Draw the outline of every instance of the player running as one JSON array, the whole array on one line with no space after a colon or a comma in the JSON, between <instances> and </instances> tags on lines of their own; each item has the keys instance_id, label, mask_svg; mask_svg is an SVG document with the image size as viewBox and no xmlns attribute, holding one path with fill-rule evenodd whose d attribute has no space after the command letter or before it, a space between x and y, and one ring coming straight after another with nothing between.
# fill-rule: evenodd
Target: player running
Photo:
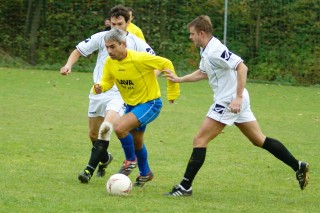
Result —
<instances>
[{"instance_id":1,"label":"player running","mask_svg":"<svg viewBox=\"0 0 320 213\"><path fill-rule=\"evenodd\" d=\"M117 87L113 86L111 89L98 95L94 95L90 90L89 99L88 115L89 119L89 136L93 145L89 161L85 169L78 175L78 179L83 183L88 183L99 163L97 174L98 177L103 177L105 174L105 170L113 159L112 155L107 151L112 131L113 125L124 114L124 103ZM104 37L107 32L100 32L93 35L87 39L79 43L69 57L66 65L59 70L62 75L67 75L71 73L72 66L75 64L80 56L86 57L98 50L98 55L93 74L93 82L98 83L101 78L104 64L108 55L105 45ZM146 43L136 36L126 31L128 25L130 17L129 11L123 6L119 5L112 8L109 13L112 28L118 28L127 32L126 34L127 40L127 48L138 51L145 52L154 55L153 49Z\"/></svg>"},{"instance_id":2,"label":"player running","mask_svg":"<svg viewBox=\"0 0 320 213\"><path fill-rule=\"evenodd\" d=\"M116 84L126 105L126 110L125 115L118 120L114 125L114 130L123 147L126 159L124 165L119 172L124 174L129 175L137 162L140 173L134 185L142 187L148 181L153 180L153 174L148 163L148 155L146 147L144 143L144 135L147 125L158 117L162 107L162 103L159 85L154 70L171 69L175 74L173 65L171 61L165 58L131 50L127 50L126 45L126 37L124 31L117 29L111 29L105 36L106 46L109 56L105 64L101 81L93 87L94 92L98 94L110 89ZM170 103L177 99L180 94L179 84L167 81L167 96Z\"/></svg>"},{"instance_id":3,"label":"player running","mask_svg":"<svg viewBox=\"0 0 320 213\"><path fill-rule=\"evenodd\" d=\"M260 147L268 151L295 171L301 190L305 188L308 183L309 175L308 176L309 164L306 162L298 161L286 148L282 143L275 139L267 137L263 134L255 117L250 108L250 103L249 94L245 87L248 69L241 58L227 49L218 39L213 36L213 28L209 17L202 15L191 21L188 25L190 35L189 37L192 42L201 49L201 59L199 69L190 74L182 77L178 77L169 70L166 71L168 79L174 82L193 82L208 79L214 93L214 102L210 108L198 132L193 141L193 150L182 180L179 184L173 187L172 191L164 194L168 196L190 196L192 193L192 183L197 173L202 166L205 160L208 143L221 133L225 126L235 124L246 137L250 140L253 145Z\"/></svg>"}]
</instances>

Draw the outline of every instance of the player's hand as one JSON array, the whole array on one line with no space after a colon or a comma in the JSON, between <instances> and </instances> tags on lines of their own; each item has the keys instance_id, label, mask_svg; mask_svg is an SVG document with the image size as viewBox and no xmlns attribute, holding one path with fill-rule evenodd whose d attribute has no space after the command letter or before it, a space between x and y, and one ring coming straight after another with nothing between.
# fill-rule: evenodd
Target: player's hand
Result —
<instances>
[{"instance_id":1,"label":"player's hand","mask_svg":"<svg viewBox=\"0 0 320 213\"><path fill-rule=\"evenodd\" d=\"M93 87L96 93L97 94L98 94L102 93L102 89L100 84L94 84L94 87Z\"/></svg>"},{"instance_id":2,"label":"player's hand","mask_svg":"<svg viewBox=\"0 0 320 213\"><path fill-rule=\"evenodd\" d=\"M163 69L165 70L161 70L165 73L164 75L167 79L175 83L179 83L181 82L181 78L175 75L172 71L168 69Z\"/></svg>"},{"instance_id":3,"label":"player's hand","mask_svg":"<svg viewBox=\"0 0 320 213\"><path fill-rule=\"evenodd\" d=\"M240 97L236 97L236 98L232 100L228 107L229 110L233 113L239 113L241 109L242 103L242 98Z\"/></svg>"},{"instance_id":4,"label":"player's hand","mask_svg":"<svg viewBox=\"0 0 320 213\"><path fill-rule=\"evenodd\" d=\"M171 104L175 104L174 103L175 100L169 100L170 105Z\"/></svg>"},{"instance_id":5,"label":"player's hand","mask_svg":"<svg viewBox=\"0 0 320 213\"><path fill-rule=\"evenodd\" d=\"M63 75L67 75L71 73L71 67L65 66L60 69L60 74Z\"/></svg>"}]
</instances>

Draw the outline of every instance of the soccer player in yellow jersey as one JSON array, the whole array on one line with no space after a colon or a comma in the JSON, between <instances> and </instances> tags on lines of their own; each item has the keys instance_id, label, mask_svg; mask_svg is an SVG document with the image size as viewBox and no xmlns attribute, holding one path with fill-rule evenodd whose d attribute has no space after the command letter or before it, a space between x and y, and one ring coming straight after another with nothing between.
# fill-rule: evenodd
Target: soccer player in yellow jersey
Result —
<instances>
[{"instance_id":1,"label":"soccer player in yellow jersey","mask_svg":"<svg viewBox=\"0 0 320 213\"><path fill-rule=\"evenodd\" d=\"M133 13L133 9L130 7L126 7L129 12L130 16L129 23L128 21L127 31L135 35L144 41L146 41L144 35L142 31L138 26L133 23L132 22L132 21L134 17Z\"/></svg>"},{"instance_id":2,"label":"soccer player in yellow jersey","mask_svg":"<svg viewBox=\"0 0 320 213\"><path fill-rule=\"evenodd\" d=\"M124 104L119 91L115 85L113 88L96 96L90 91L89 98L88 116L89 126L89 136L93 145L88 163L83 171L79 173L78 178L81 183L89 183L97 167L97 177L105 177L106 169L113 159L112 155L108 151L113 125L124 113ZM108 53L105 46L104 36L106 32L100 32L90 36L90 37L79 43L69 57L66 64L60 69L60 74L65 75L70 74L73 66L78 60L80 56L87 57L96 51L98 52L97 61L93 73L93 82L97 84L102 76L103 69ZM155 54L152 48L145 42L136 36L128 32L127 33L127 28L130 18L129 11L123 5L118 5L110 9L108 16L110 20L111 28L117 28L126 31L127 42L127 48L133 50L146 52L153 55Z\"/></svg>"},{"instance_id":3,"label":"soccer player in yellow jersey","mask_svg":"<svg viewBox=\"0 0 320 213\"><path fill-rule=\"evenodd\" d=\"M162 107L162 103L159 85L154 70L162 70L167 69L174 70L172 62L165 58L131 50L126 49L126 36L124 31L117 29L111 29L104 37L106 46L109 56L106 61L101 79L99 83L93 86L93 92L99 94L112 88L114 84L117 86L126 105L125 115L118 120L114 125L114 131L119 139L123 147L126 159L122 167L120 168L119 173L129 175L138 163L140 174L133 185L142 187L148 181L153 180L153 174L149 167L147 156L147 150L144 144L143 137L147 124L157 118ZM170 103L177 99L180 94L179 84L167 81L167 96Z\"/></svg>"}]
</instances>

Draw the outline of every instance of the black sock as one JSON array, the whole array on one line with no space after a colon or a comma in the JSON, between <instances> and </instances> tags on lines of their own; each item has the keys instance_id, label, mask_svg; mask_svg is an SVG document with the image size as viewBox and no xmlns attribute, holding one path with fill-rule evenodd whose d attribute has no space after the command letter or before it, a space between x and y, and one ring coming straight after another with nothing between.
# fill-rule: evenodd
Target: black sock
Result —
<instances>
[{"instance_id":1,"label":"black sock","mask_svg":"<svg viewBox=\"0 0 320 213\"><path fill-rule=\"evenodd\" d=\"M86 168L90 173L92 175L98 164L99 163L102 156L102 154L106 152L106 145L105 141L97 140L94 144L92 148L91 153L90 159Z\"/></svg>"},{"instance_id":2,"label":"black sock","mask_svg":"<svg viewBox=\"0 0 320 213\"><path fill-rule=\"evenodd\" d=\"M289 166L295 171L296 171L299 169L299 165L298 160L294 158L294 157L287 149L282 143L275 139L270 138L266 137L265 141L262 147L264 149L268 151L272 154L277 158L282 161Z\"/></svg>"},{"instance_id":3,"label":"black sock","mask_svg":"<svg viewBox=\"0 0 320 213\"><path fill-rule=\"evenodd\" d=\"M101 158L100 161L101 163L105 163L108 162L109 158L109 155L107 151L109 145L109 141L100 140L104 143L104 145L105 147L101 154Z\"/></svg>"},{"instance_id":4,"label":"black sock","mask_svg":"<svg viewBox=\"0 0 320 213\"><path fill-rule=\"evenodd\" d=\"M198 171L199 171L203 164L205 160L206 152L206 148L193 148L193 151L190 158L185 172L184 177L180 184L182 186L187 190L192 186L192 183Z\"/></svg>"}]
</instances>

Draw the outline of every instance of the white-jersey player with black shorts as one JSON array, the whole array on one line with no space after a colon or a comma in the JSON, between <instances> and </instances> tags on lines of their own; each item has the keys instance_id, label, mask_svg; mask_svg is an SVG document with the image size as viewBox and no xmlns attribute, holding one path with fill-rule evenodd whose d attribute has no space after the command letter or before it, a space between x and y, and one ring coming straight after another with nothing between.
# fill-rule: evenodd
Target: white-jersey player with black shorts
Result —
<instances>
[{"instance_id":1,"label":"white-jersey player with black shorts","mask_svg":"<svg viewBox=\"0 0 320 213\"><path fill-rule=\"evenodd\" d=\"M93 95L90 87L88 112L89 122L89 136L93 145L89 161L86 168L77 176L81 183L88 183L99 163L99 167L96 175L102 178L105 174L105 170L113 159L112 155L107 152L113 125L124 113L124 103L116 86L111 89L98 95ZM93 80L94 84L99 83L103 70L104 64L108 56L108 53L105 46L104 35L109 32L107 31L94 34L89 38L79 43L69 57L65 66L60 69L61 75L66 75L70 73L72 67L77 61L80 56L86 57L92 54L93 52L98 51L97 61L93 73ZM112 28L118 28L127 32L127 48L130 49L143 52L147 52L154 55L155 54L152 48L145 42L136 36L126 31L127 26L130 16L128 10L125 8L116 6L109 11Z\"/></svg>"},{"instance_id":2,"label":"white-jersey player with black shorts","mask_svg":"<svg viewBox=\"0 0 320 213\"><path fill-rule=\"evenodd\" d=\"M209 84L212 88L214 95L214 102L207 113L198 132L193 141L193 151L187 165L182 181L169 192L164 194L167 196L188 196L192 195L192 184L195 177L205 161L206 151L209 142L219 135L226 125L236 125L245 136L250 140L253 145L263 148L290 167L296 172L296 177L302 190L307 186L309 177L308 173L310 165L306 162L298 161L287 149L281 142L273 138L267 137L263 134L255 117L250 108L250 101L248 92L245 88L248 68L240 57L229 51L227 47L221 43L218 39L213 36L213 29L210 18L202 14L188 24L190 39L196 46L200 47L201 59L199 69L188 75L181 77L175 76L170 70L166 70L166 75L172 82L194 82L208 78Z\"/></svg>"}]
</instances>

